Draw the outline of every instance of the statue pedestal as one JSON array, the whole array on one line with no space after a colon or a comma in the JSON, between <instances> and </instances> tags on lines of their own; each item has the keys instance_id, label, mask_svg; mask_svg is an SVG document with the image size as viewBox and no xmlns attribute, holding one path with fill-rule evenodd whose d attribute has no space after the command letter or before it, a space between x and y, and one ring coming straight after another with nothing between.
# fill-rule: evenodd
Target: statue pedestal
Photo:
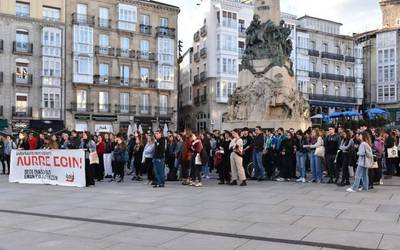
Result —
<instances>
[{"instance_id":1,"label":"statue pedestal","mask_svg":"<svg viewBox=\"0 0 400 250\"><path fill-rule=\"evenodd\" d=\"M227 121L223 123L223 130L228 130L230 131L236 128L238 129L242 129L246 127L253 129L257 126L260 126L265 129L277 129L281 127L285 129L285 130L289 130L291 128L297 130L301 129L303 131L307 130L312 125L311 122L305 120L305 121L282 120L270 120L268 121Z\"/></svg>"}]
</instances>

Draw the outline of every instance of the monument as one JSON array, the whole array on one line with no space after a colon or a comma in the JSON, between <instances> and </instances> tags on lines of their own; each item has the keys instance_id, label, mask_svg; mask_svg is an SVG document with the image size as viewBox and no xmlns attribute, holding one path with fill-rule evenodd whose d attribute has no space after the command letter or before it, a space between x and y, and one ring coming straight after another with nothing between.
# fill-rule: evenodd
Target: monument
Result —
<instances>
[{"instance_id":1,"label":"monument","mask_svg":"<svg viewBox=\"0 0 400 250\"><path fill-rule=\"evenodd\" d=\"M280 0L255 0L255 14L251 23L246 32L246 47L242 60L241 71L239 77L239 86L230 98L228 112L223 118L223 128L229 130L236 128L261 126L264 128L277 128L282 127L286 129L292 128L304 130L311 126L309 115L309 105L304 99L302 95L296 88L296 84L293 69L293 63L290 58L293 47L290 39L291 29L284 27L284 23L280 17Z\"/></svg>"}]
</instances>

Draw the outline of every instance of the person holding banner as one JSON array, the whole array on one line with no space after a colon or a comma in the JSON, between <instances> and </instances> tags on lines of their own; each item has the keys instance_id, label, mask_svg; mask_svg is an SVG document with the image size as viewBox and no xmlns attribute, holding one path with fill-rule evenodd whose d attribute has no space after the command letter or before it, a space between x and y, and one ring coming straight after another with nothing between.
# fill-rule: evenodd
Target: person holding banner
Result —
<instances>
[{"instance_id":1,"label":"person holding banner","mask_svg":"<svg viewBox=\"0 0 400 250\"><path fill-rule=\"evenodd\" d=\"M96 152L96 146L95 142L91 139L91 134L90 136L89 132L84 132L82 135L82 139L81 143L80 148L85 150L85 167L86 183L86 187L93 186L95 185L94 176L94 168L93 164L90 163L89 156L91 153Z\"/></svg>"},{"instance_id":2,"label":"person holding banner","mask_svg":"<svg viewBox=\"0 0 400 250\"><path fill-rule=\"evenodd\" d=\"M7 135L5 140L4 143L4 160L6 161L7 165L7 173L9 176L10 172L10 163L11 151L14 149L16 149L16 145L12 139L13 138L9 135ZM3 163L3 174L6 174L5 170L5 166Z\"/></svg>"}]
</instances>

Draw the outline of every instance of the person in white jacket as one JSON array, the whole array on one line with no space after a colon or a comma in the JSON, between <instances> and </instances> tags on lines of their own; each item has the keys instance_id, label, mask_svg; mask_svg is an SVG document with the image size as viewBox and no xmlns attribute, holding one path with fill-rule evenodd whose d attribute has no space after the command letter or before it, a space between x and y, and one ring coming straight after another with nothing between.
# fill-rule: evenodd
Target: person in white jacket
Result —
<instances>
[{"instance_id":1,"label":"person in white jacket","mask_svg":"<svg viewBox=\"0 0 400 250\"><path fill-rule=\"evenodd\" d=\"M321 129L320 131L318 128L312 131L311 136L311 145L304 145L304 148L309 148L310 150L309 157L310 155L310 165L312 172L312 174L313 178L311 182L320 183L322 180L322 160L323 160L320 156L316 155L316 151L318 147L319 148L324 147L324 143L323 138L324 133Z\"/></svg>"},{"instance_id":2,"label":"person in white jacket","mask_svg":"<svg viewBox=\"0 0 400 250\"><path fill-rule=\"evenodd\" d=\"M236 185L238 184L237 180L239 179L240 183L240 186L245 186L247 185L245 172L243 166L243 141L240 137L240 131L236 129L231 132L232 138L229 147L231 151L230 157L231 169L231 181L230 185Z\"/></svg>"}]
</instances>

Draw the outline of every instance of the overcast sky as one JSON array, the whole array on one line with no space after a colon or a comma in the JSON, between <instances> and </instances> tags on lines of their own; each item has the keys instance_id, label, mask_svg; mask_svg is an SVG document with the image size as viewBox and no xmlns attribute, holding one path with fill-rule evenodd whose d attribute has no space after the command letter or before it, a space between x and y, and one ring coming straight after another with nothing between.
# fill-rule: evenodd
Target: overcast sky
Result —
<instances>
[{"instance_id":1,"label":"overcast sky","mask_svg":"<svg viewBox=\"0 0 400 250\"><path fill-rule=\"evenodd\" d=\"M306 14L313 16L332 20L343 23L342 30L342 34L351 34L354 32L362 32L380 27L381 21L381 14L378 2L380 0L281 0L281 8L283 12L294 14L300 17ZM195 13L197 0L158 0L160 1L178 6L182 9L179 15L179 21L178 25L179 39L183 41L185 50L191 46L192 39L194 31L200 27L193 27L190 22L191 18Z\"/></svg>"}]
</instances>

